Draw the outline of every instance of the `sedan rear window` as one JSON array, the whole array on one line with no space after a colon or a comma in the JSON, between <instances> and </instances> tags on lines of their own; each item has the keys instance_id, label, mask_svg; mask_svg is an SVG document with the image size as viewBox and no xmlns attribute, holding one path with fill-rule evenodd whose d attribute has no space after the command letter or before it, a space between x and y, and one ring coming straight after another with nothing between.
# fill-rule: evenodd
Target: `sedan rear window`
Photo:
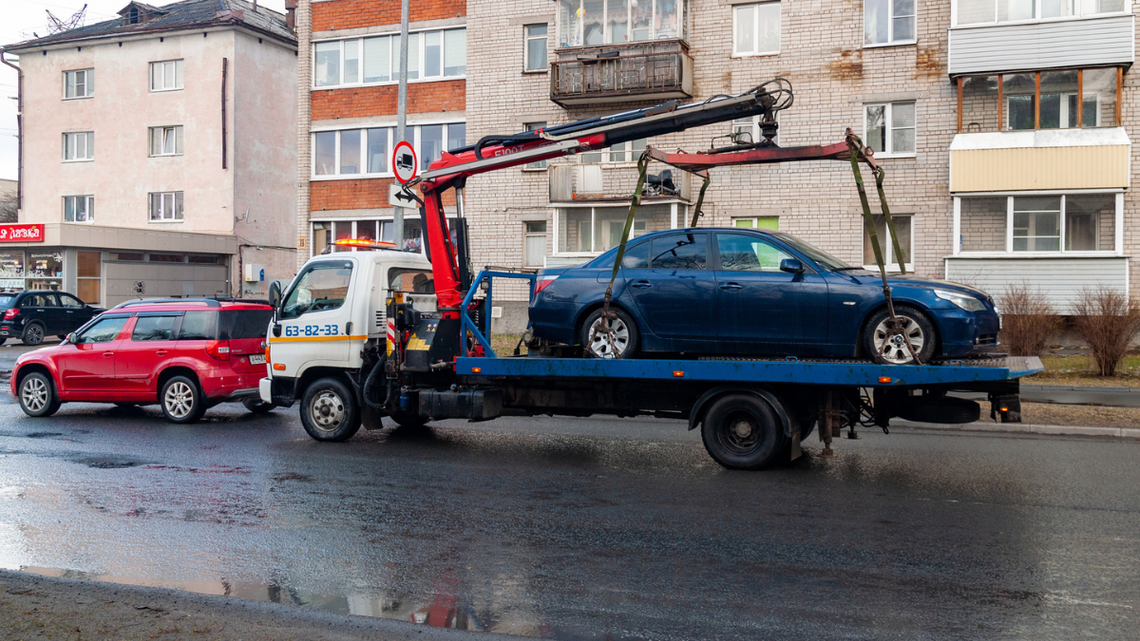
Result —
<instances>
[{"instance_id":1,"label":"sedan rear window","mask_svg":"<svg viewBox=\"0 0 1140 641\"><path fill-rule=\"evenodd\" d=\"M266 338L273 314L272 310L224 310L220 312L221 324L220 336L222 340L233 339L262 339Z\"/></svg>"},{"instance_id":2,"label":"sedan rear window","mask_svg":"<svg viewBox=\"0 0 1140 641\"><path fill-rule=\"evenodd\" d=\"M650 265L650 269L689 270L702 270L706 268L706 250L705 233L679 233L652 238Z\"/></svg>"}]
</instances>

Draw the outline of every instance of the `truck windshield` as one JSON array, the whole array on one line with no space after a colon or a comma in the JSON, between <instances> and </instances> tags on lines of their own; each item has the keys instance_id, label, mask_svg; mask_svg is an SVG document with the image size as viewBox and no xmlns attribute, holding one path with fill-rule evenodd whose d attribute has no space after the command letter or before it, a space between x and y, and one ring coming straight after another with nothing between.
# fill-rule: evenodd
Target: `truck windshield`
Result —
<instances>
[{"instance_id":1,"label":"truck windshield","mask_svg":"<svg viewBox=\"0 0 1140 641\"><path fill-rule=\"evenodd\" d=\"M337 309L343 305L348 289L352 272L352 262L316 262L304 270L287 296L282 307L281 319L295 318L309 312Z\"/></svg>"},{"instance_id":2,"label":"truck windshield","mask_svg":"<svg viewBox=\"0 0 1140 641\"><path fill-rule=\"evenodd\" d=\"M798 238L782 233L775 232L770 234L815 262L822 268L829 271L837 271L854 268L841 260L829 254Z\"/></svg>"}]
</instances>

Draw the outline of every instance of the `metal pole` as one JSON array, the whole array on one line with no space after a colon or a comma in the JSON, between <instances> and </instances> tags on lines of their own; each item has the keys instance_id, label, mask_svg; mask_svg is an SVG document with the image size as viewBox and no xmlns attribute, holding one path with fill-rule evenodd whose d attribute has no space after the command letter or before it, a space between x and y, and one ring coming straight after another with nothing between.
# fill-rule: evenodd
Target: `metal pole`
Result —
<instances>
[{"instance_id":1,"label":"metal pole","mask_svg":"<svg viewBox=\"0 0 1140 641\"><path fill-rule=\"evenodd\" d=\"M397 142L406 141L406 133L407 83L409 24L409 0L401 0L400 70L398 92L398 105L396 139L393 143L393 149ZM404 240L404 208L397 206L394 210L394 218L393 222L395 243L402 249Z\"/></svg>"}]
</instances>

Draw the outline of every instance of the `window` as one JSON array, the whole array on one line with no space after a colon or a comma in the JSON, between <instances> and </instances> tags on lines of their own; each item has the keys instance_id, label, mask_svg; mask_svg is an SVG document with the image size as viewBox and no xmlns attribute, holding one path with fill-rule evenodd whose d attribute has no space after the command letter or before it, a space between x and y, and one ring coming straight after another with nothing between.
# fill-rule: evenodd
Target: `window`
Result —
<instances>
[{"instance_id":1,"label":"window","mask_svg":"<svg viewBox=\"0 0 1140 641\"><path fill-rule=\"evenodd\" d=\"M538 24L536 25L525 25L524 30L525 35L524 66L525 71L547 71L547 32L548 28L546 24Z\"/></svg>"},{"instance_id":2,"label":"window","mask_svg":"<svg viewBox=\"0 0 1140 641\"><path fill-rule=\"evenodd\" d=\"M547 166L547 160L541 160L534 162L528 163L523 166L523 170L536 170L545 169ZM525 123L524 126L525 131L530 132L543 129L547 126L547 122L536 122L532 123Z\"/></svg>"},{"instance_id":3,"label":"window","mask_svg":"<svg viewBox=\"0 0 1140 641\"><path fill-rule=\"evenodd\" d=\"M396 136L396 127L375 127L371 128L314 132L312 148L312 172L314 177L359 176L392 176L388 161ZM420 172L425 169L445 151L466 146L466 123L448 123L446 124L407 126L406 137L416 151Z\"/></svg>"},{"instance_id":4,"label":"window","mask_svg":"<svg viewBox=\"0 0 1140 641\"><path fill-rule=\"evenodd\" d=\"M314 44L313 87L325 87L398 82L400 69L400 35L387 35L318 42ZM466 29L448 29L410 33L408 43L408 80L439 79L464 76L466 72Z\"/></svg>"},{"instance_id":5,"label":"window","mask_svg":"<svg viewBox=\"0 0 1140 641\"><path fill-rule=\"evenodd\" d=\"M780 51L780 13L781 7L779 2L767 2L755 4L734 6L734 44L733 51L736 56L776 54Z\"/></svg>"},{"instance_id":6,"label":"window","mask_svg":"<svg viewBox=\"0 0 1140 641\"><path fill-rule=\"evenodd\" d=\"M956 210L960 231L959 240L961 252L1117 252L1116 224L1122 208L1123 196L1115 193L1083 193L1054 195L1026 195L995 197L962 197L957 199Z\"/></svg>"},{"instance_id":7,"label":"window","mask_svg":"<svg viewBox=\"0 0 1140 641\"><path fill-rule=\"evenodd\" d=\"M542 266L546 255L547 222L543 221L525 223L524 248L524 266Z\"/></svg>"},{"instance_id":8,"label":"window","mask_svg":"<svg viewBox=\"0 0 1140 641\"><path fill-rule=\"evenodd\" d=\"M127 321L129 317L121 316L101 319L77 336L75 344L79 345L83 344L102 343L109 342L117 338Z\"/></svg>"},{"instance_id":9,"label":"window","mask_svg":"<svg viewBox=\"0 0 1140 641\"><path fill-rule=\"evenodd\" d=\"M555 211L554 228L556 254L599 254L619 245L628 214L628 206L588 207L559 209ZM674 215L672 205L643 205L637 211L630 237L635 238L652 231L673 229L672 220ZM682 210L677 215L679 220L685 216Z\"/></svg>"},{"instance_id":10,"label":"window","mask_svg":"<svg viewBox=\"0 0 1140 641\"><path fill-rule=\"evenodd\" d=\"M130 339L135 342L148 341L165 341L172 340L174 326L179 317L173 315L165 315L161 316L138 316Z\"/></svg>"},{"instance_id":11,"label":"window","mask_svg":"<svg viewBox=\"0 0 1140 641\"><path fill-rule=\"evenodd\" d=\"M1077 17L1125 11L1123 0L956 0L956 25L962 25L1027 20Z\"/></svg>"},{"instance_id":12,"label":"window","mask_svg":"<svg viewBox=\"0 0 1140 641\"><path fill-rule=\"evenodd\" d=\"M160 156L182 155L183 151L183 126L175 126L149 127L150 149L150 157Z\"/></svg>"},{"instance_id":13,"label":"window","mask_svg":"<svg viewBox=\"0 0 1140 641\"><path fill-rule=\"evenodd\" d=\"M959 96L962 106L959 116L959 132L971 133L1004 130L1022 130L1119 126L1121 117L1116 89L1124 71L1120 68L1095 68L1089 69L1035 72L958 78Z\"/></svg>"},{"instance_id":14,"label":"window","mask_svg":"<svg viewBox=\"0 0 1140 641\"><path fill-rule=\"evenodd\" d=\"M281 319L298 318L305 313L336 309L343 305L348 289L352 272L352 262L319 262L311 265L302 272L296 281L296 285L289 291L282 306Z\"/></svg>"},{"instance_id":15,"label":"window","mask_svg":"<svg viewBox=\"0 0 1140 641\"><path fill-rule=\"evenodd\" d=\"M562 48L672 39L685 39L688 35L687 26L688 0L558 0L558 46Z\"/></svg>"},{"instance_id":16,"label":"window","mask_svg":"<svg viewBox=\"0 0 1140 641\"><path fill-rule=\"evenodd\" d=\"M899 271L899 258L896 254L893 240L887 227L885 217L880 214L873 214L872 218L878 240L883 251L885 266L890 270ZM913 263L912 238L912 215L893 214L891 219L898 237L900 247L904 254L905 265L909 272L912 268ZM863 264L869 268L878 269L869 232L864 228L864 251Z\"/></svg>"},{"instance_id":17,"label":"window","mask_svg":"<svg viewBox=\"0 0 1140 641\"><path fill-rule=\"evenodd\" d=\"M93 96L93 69L83 69L63 72L64 76L63 85L65 99L86 98Z\"/></svg>"},{"instance_id":18,"label":"window","mask_svg":"<svg viewBox=\"0 0 1140 641\"><path fill-rule=\"evenodd\" d=\"M180 254L170 254L166 253L150 252L147 259L151 262L181 263L185 262L184 255Z\"/></svg>"},{"instance_id":19,"label":"window","mask_svg":"<svg viewBox=\"0 0 1140 641\"><path fill-rule=\"evenodd\" d=\"M915 154L916 145L915 140L915 102L900 102L865 106L865 130L864 143L883 156L903 156Z\"/></svg>"},{"instance_id":20,"label":"window","mask_svg":"<svg viewBox=\"0 0 1140 641\"><path fill-rule=\"evenodd\" d=\"M706 233L679 233L665 235L652 239L650 251L650 269L681 270L704 270L706 266Z\"/></svg>"},{"instance_id":21,"label":"window","mask_svg":"<svg viewBox=\"0 0 1140 641\"><path fill-rule=\"evenodd\" d=\"M94 197L90 195L83 196L67 196L63 198L63 218L65 222L93 222L94 218Z\"/></svg>"},{"instance_id":22,"label":"window","mask_svg":"<svg viewBox=\"0 0 1140 641\"><path fill-rule=\"evenodd\" d=\"M583 164L604 163L637 162L647 145L647 139L638 139L617 144L599 152L579 154L579 162Z\"/></svg>"},{"instance_id":23,"label":"window","mask_svg":"<svg viewBox=\"0 0 1140 641\"><path fill-rule=\"evenodd\" d=\"M916 39L915 31L916 27L915 0L864 0L864 25L866 45L894 44L914 43Z\"/></svg>"},{"instance_id":24,"label":"window","mask_svg":"<svg viewBox=\"0 0 1140 641\"><path fill-rule=\"evenodd\" d=\"M150 91L165 91L183 89L183 60L170 60L150 63Z\"/></svg>"},{"instance_id":25,"label":"window","mask_svg":"<svg viewBox=\"0 0 1140 641\"><path fill-rule=\"evenodd\" d=\"M178 333L178 340L216 340L217 332L216 333L217 313L212 311L188 311L183 316Z\"/></svg>"},{"instance_id":26,"label":"window","mask_svg":"<svg viewBox=\"0 0 1140 641\"><path fill-rule=\"evenodd\" d=\"M150 204L150 222L183 221L183 192L178 191L176 192L162 192L149 194Z\"/></svg>"},{"instance_id":27,"label":"window","mask_svg":"<svg viewBox=\"0 0 1140 641\"><path fill-rule=\"evenodd\" d=\"M433 274L429 271L394 267L389 269L388 276L388 290L409 293L435 294Z\"/></svg>"},{"instance_id":28,"label":"window","mask_svg":"<svg viewBox=\"0 0 1140 641\"><path fill-rule=\"evenodd\" d=\"M84 307L84 303L72 295L64 293L57 294L62 307L72 309L79 309Z\"/></svg>"},{"instance_id":29,"label":"window","mask_svg":"<svg viewBox=\"0 0 1140 641\"><path fill-rule=\"evenodd\" d=\"M769 217L733 218L733 227L749 229L763 229L775 231L779 229L779 218L773 216Z\"/></svg>"},{"instance_id":30,"label":"window","mask_svg":"<svg viewBox=\"0 0 1140 641\"><path fill-rule=\"evenodd\" d=\"M88 303L98 305L100 301L101 252L95 251L77 251L77 289L76 294L84 301ZM62 294L60 298L65 298L67 294Z\"/></svg>"},{"instance_id":31,"label":"window","mask_svg":"<svg viewBox=\"0 0 1140 641\"><path fill-rule=\"evenodd\" d=\"M717 233L717 242L721 270L740 272L779 272L781 260L794 258L794 257L758 236L735 233Z\"/></svg>"},{"instance_id":32,"label":"window","mask_svg":"<svg viewBox=\"0 0 1140 641\"><path fill-rule=\"evenodd\" d=\"M93 160L94 132L72 132L74 133L63 133L63 160L68 161L87 161Z\"/></svg>"}]
</instances>

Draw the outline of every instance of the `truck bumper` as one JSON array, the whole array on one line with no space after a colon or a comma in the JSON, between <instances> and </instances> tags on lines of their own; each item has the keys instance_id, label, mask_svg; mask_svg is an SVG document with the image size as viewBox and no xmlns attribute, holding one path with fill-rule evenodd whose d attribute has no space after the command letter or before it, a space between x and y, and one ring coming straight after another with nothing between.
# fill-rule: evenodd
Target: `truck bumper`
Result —
<instances>
[{"instance_id":1,"label":"truck bumper","mask_svg":"<svg viewBox=\"0 0 1140 641\"><path fill-rule=\"evenodd\" d=\"M270 403L280 407L291 407L295 400L296 379L281 377L266 377L259 380L258 394L263 402Z\"/></svg>"},{"instance_id":2,"label":"truck bumper","mask_svg":"<svg viewBox=\"0 0 1140 641\"><path fill-rule=\"evenodd\" d=\"M258 390L259 396L262 402L267 403L272 403L273 401L271 393L272 379L267 377L260 379Z\"/></svg>"}]
</instances>

